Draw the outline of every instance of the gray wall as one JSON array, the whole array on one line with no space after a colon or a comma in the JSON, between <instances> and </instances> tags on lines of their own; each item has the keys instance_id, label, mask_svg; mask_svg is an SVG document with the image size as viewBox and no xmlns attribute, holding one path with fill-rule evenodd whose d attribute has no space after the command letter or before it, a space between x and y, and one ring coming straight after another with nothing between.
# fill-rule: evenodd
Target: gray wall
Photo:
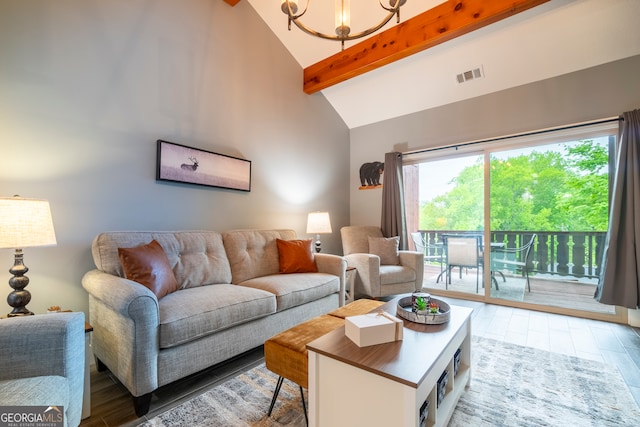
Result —
<instances>
[{"instance_id":1,"label":"gray wall","mask_svg":"<svg viewBox=\"0 0 640 427\"><path fill-rule=\"evenodd\" d=\"M443 146L604 118L617 116L624 112L640 108L640 85L637 80L640 73L640 55L630 58L530 84L369 125L351 130L350 179L351 204L350 223L356 225L380 225L381 201L381 190L358 190L359 182L358 169L362 163L373 161L384 161L384 153L396 150L403 152L430 147Z\"/></svg>"},{"instance_id":2,"label":"gray wall","mask_svg":"<svg viewBox=\"0 0 640 427\"><path fill-rule=\"evenodd\" d=\"M348 159L349 131L322 95L308 96L302 92L302 70L246 1L232 7L219 0L120 0L98 1L76 0L1 0L0 5L0 196L18 195L50 200L58 242L57 247L25 249L25 263L30 269L31 311L42 312L51 305L88 312L88 301L80 282L84 273L93 267L89 244L97 233L108 230L156 230L256 228L292 228L305 238L306 214L317 209L330 211L334 234L323 237L324 252L341 253L338 229L349 221ZM156 139L162 139L252 160L252 189L250 193L155 181ZM0 254L0 296L9 294L8 270L13 263L13 250L1 249Z\"/></svg>"}]
</instances>

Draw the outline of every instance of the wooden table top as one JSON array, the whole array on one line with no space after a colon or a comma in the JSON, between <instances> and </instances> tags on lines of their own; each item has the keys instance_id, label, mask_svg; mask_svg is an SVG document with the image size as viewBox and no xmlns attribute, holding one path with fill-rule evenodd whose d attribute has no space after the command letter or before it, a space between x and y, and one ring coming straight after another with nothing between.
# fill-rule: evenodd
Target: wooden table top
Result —
<instances>
[{"instance_id":1,"label":"wooden table top","mask_svg":"<svg viewBox=\"0 0 640 427\"><path fill-rule=\"evenodd\" d=\"M333 331L307 344L307 349L326 356L402 383L411 387L417 388L446 347L470 318L472 312L470 308L451 305L450 319L447 323L439 325L430 325L412 322L404 319L403 340L365 347L359 347L345 335L345 330L344 326ZM395 316L398 300L409 295L402 295L388 302L379 308Z\"/></svg>"}]
</instances>

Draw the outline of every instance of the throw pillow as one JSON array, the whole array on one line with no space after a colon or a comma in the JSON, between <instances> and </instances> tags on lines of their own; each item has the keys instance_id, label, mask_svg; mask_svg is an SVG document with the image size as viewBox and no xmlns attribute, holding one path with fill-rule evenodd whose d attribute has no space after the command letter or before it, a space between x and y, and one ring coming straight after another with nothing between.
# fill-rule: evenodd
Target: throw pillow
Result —
<instances>
[{"instance_id":1,"label":"throw pillow","mask_svg":"<svg viewBox=\"0 0 640 427\"><path fill-rule=\"evenodd\" d=\"M178 289L178 284L167 257L162 247L155 239L148 244L130 248L118 248L118 255L123 267L126 279L138 282L151 290L159 299L168 294Z\"/></svg>"},{"instance_id":2,"label":"throw pillow","mask_svg":"<svg viewBox=\"0 0 640 427\"><path fill-rule=\"evenodd\" d=\"M380 256L380 265L399 265L399 259L398 250L399 242L399 237L382 238L368 237L369 247L369 253Z\"/></svg>"},{"instance_id":3,"label":"throw pillow","mask_svg":"<svg viewBox=\"0 0 640 427\"><path fill-rule=\"evenodd\" d=\"M318 272L313 256L312 249L312 240L286 240L276 239L279 256L279 269L280 273L301 273Z\"/></svg>"}]
</instances>

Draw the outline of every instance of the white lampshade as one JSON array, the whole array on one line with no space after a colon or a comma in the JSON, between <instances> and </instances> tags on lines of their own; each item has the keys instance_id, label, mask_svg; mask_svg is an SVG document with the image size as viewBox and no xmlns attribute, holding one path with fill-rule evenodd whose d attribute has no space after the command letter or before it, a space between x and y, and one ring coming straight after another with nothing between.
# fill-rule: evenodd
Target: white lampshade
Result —
<instances>
[{"instance_id":1,"label":"white lampshade","mask_svg":"<svg viewBox=\"0 0 640 427\"><path fill-rule=\"evenodd\" d=\"M308 214L307 230L305 231L310 234L327 234L332 232L330 221L329 212L312 212Z\"/></svg>"},{"instance_id":2,"label":"white lampshade","mask_svg":"<svg viewBox=\"0 0 640 427\"><path fill-rule=\"evenodd\" d=\"M21 248L39 246L52 246L57 244L52 219L49 202L45 200L31 199L27 199L15 196L11 198L0 198L0 248Z\"/></svg>"}]
</instances>

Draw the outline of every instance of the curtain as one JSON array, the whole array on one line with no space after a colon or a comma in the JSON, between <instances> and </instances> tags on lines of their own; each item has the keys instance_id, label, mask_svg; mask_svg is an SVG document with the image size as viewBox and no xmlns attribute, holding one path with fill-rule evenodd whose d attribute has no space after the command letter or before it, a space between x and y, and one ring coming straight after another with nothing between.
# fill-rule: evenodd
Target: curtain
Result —
<instances>
[{"instance_id":1,"label":"curtain","mask_svg":"<svg viewBox=\"0 0 640 427\"><path fill-rule=\"evenodd\" d=\"M621 306L634 309L640 306L640 109L629 112L623 113L617 155L615 176L609 222L609 228L606 235L603 259L603 265L598 286L595 293L595 299L601 303Z\"/></svg>"},{"instance_id":2,"label":"curtain","mask_svg":"<svg viewBox=\"0 0 640 427\"><path fill-rule=\"evenodd\" d=\"M386 237L399 236L399 249L404 250L408 249L407 238L408 238L406 225L403 182L402 154L398 152L385 153L384 174L384 179L382 193L382 203L381 226L382 233Z\"/></svg>"}]
</instances>

